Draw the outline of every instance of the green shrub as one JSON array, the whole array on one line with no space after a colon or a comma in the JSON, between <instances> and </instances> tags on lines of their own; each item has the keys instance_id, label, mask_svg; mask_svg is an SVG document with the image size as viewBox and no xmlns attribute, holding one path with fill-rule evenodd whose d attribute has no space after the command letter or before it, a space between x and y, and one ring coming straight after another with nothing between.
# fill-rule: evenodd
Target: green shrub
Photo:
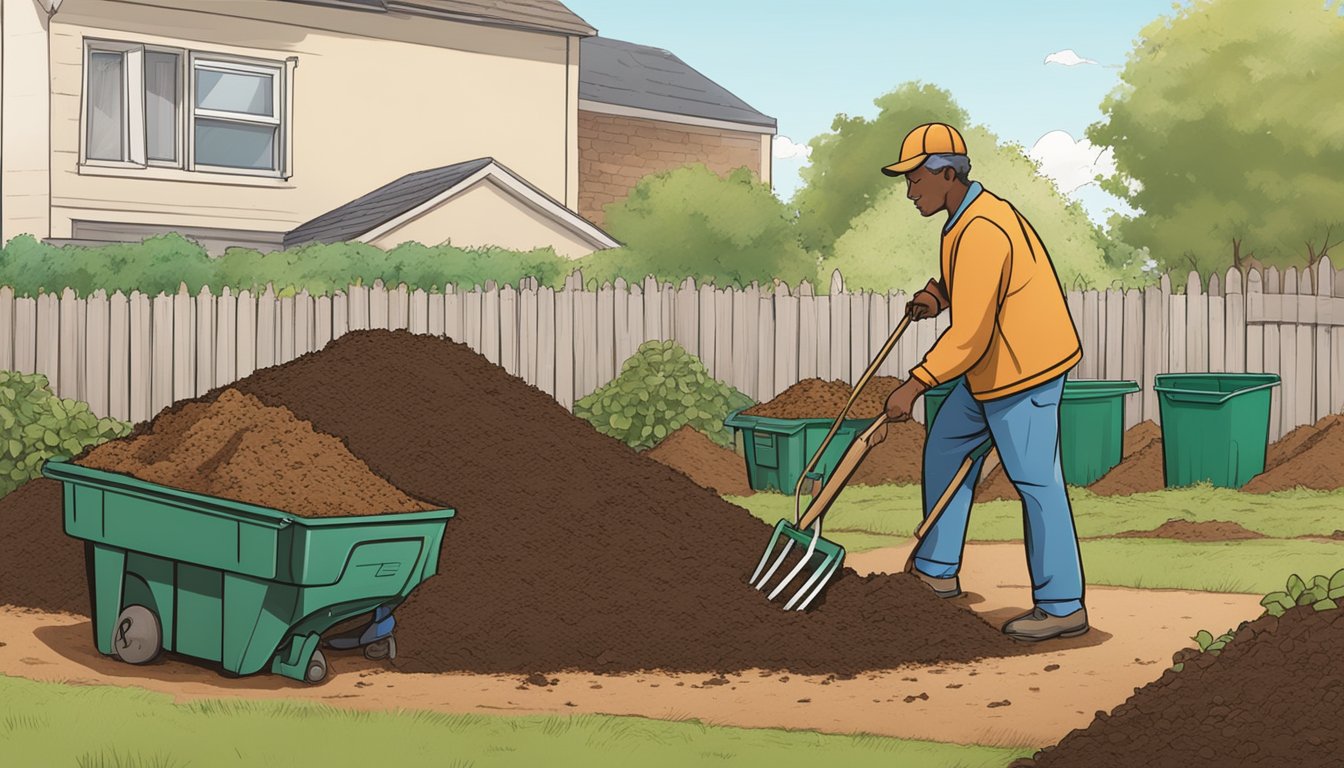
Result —
<instances>
[{"instance_id":1,"label":"green shrub","mask_svg":"<svg viewBox=\"0 0 1344 768\"><path fill-rule=\"evenodd\" d=\"M379 279L389 285L405 283L410 289L439 290L449 284L468 287L489 282L517 284L522 277L535 277L543 284L559 287L577 263L559 256L549 247L521 253L498 248L461 249L449 245L429 246L408 242L388 251L363 243L311 244L268 254L245 248L230 248L217 258L210 257L198 244L172 233L136 243L95 246L56 246L40 242L27 234L11 239L0 252L0 284L11 286L19 296L72 289L82 297L100 288L109 292L175 293L183 282L194 296L206 284L217 294L224 287L260 291L270 283L280 292L328 295L356 283L370 284Z\"/></svg>"},{"instance_id":2,"label":"green shrub","mask_svg":"<svg viewBox=\"0 0 1344 768\"><path fill-rule=\"evenodd\" d=\"M720 445L731 446L732 435L722 422L732 410L749 406L754 402L743 393L711 377L700 360L672 341L649 341L626 361L616 379L576 403L575 414L590 422L598 431L621 440L637 450L650 448L672 432L687 424L703 432Z\"/></svg>"},{"instance_id":3,"label":"green shrub","mask_svg":"<svg viewBox=\"0 0 1344 768\"><path fill-rule=\"evenodd\" d=\"M26 374L10 371L0 371L0 496L6 495L27 481L39 476L43 463L54 455L75 455L87 446L124 436L130 432L130 425L116 420L96 417L85 402L59 398L50 390L47 378L39 374Z\"/></svg>"},{"instance_id":4,"label":"green shrub","mask_svg":"<svg viewBox=\"0 0 1344 768\"><path fill-rule=\"evenodd\" d=\"M680 282L688 277L725 287L756 282L769 286L776 278L790 285L815 279L818 261L799 244L792 212L745 168L739 168L723 179L703 165L692 165L643 178L631 191L628 197L606 207L606 229L626 247L593 253L579 261L586 277L609 283L619 276L636 283L651 275L662 281Z\"/></svg>"}]
</instances>

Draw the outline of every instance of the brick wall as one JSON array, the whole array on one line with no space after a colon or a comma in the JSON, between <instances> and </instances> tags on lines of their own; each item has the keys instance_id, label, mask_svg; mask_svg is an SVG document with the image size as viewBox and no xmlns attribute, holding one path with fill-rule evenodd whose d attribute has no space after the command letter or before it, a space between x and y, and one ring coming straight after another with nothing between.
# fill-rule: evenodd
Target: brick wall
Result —
<instances>
[{"instance_id":1,"label":"brick wall","mask_svg":"<svg viewBox=\"0 0 1344 768\"><path fill-rule=\"evenodd\" d=\"M579 110L579 214L600 226L604 220L603 210L606 205L627 195L630 189L643 177L692 163L702 163L721 175L744 165L761 177L761 134L684 125L647 119L601 114Z\"/></svg>"}]
</instances>

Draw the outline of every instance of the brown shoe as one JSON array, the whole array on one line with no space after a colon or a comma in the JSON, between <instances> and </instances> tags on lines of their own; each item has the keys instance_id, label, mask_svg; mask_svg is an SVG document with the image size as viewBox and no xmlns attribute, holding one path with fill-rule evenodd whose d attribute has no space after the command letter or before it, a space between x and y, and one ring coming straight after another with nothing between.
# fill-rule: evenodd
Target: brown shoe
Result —
<instances>
[{"instance_id":1,"label":"brown shoe","mask_svg":"<svg viewBox=\"0 0 1344 768\"><path fill-rule=\"evenodd\" d=\"M958 577L954 576L948 577L933 577L925 574L916 569L912 569L913 573L924 583L930 587L938 597L945 599L955 598L961 595Z\"/></svg>"},{"instance_id":2,"label":"brown shoe","mask_svg":"<svg viewBox=\"0 0 1344 768\"><path fill-rule=\"evenodd\" d=\"M1037 607L1031 611L1013 619L1005 624L1002 631L1014 639L1033 642L1061 637L1066 638L1079 636L1090 630L1085 607L1063 617L1054 617Z\"/></svg>"}]
</instances>

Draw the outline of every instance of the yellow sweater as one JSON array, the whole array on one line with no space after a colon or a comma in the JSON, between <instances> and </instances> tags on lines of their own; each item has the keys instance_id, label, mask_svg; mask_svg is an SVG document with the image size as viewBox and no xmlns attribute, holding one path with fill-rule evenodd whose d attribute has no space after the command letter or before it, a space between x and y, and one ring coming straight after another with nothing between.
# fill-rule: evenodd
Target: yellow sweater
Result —
<instances>
[{"instance_id":1,"label":"yellow sweater","mask_svg":"<svg viewBox=\"0 0 1344 768\"><path fill-rule=\"evenodd\" d=\"M1080 344L1061 285L1045 248L1029 222L1006 201L982 190L941 240L941 275L950 305L951 325L911 374L929 387L965 374L970 391L976 399L989 400L1018 393L1065 373L1082 359Z\"/></svg>"}]
</instances>

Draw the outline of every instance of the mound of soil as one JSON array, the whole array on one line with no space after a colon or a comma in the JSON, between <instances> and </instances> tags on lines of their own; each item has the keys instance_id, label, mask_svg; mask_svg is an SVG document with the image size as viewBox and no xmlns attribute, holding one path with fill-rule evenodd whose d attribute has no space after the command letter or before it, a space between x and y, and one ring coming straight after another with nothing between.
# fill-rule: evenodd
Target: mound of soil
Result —
<instances>
[{"instance_id":1,"label":"mound of soil","mask_svg":"<svg viewBox=\"0 0 1344 768\"><path fill-rule=\"evenodd\" d=\"M191 403L164 414L131 436L105 443L86 452L75 462L86 467L127 474L146 481L280 510L304 517L329 517L429 510L433 507L415 501L372 472L335 437L319 433L283 406L265 406L256 397L228 388L210 402Z\"/></svg>"},{"instance_id":2,"label":"mound of soil","mask_svg":"<svg viewBox=\"0 0 1344 768\"><path fill-rule=\"evenodd\" d=\"M702 487L707 488L721 495L748 496L754 493L748 482L744 460L732 451L715 443L703 433L690 426L683 426L643 455L680 472Z\"/></svg>"},{"instance_id":3,"label":"mound of soil","mask_svg":"<svg viewBox=\"0 0 1344 768\"><path fill-rule=\"evenodd\" d=\"M1144 531L1132 530L1114 534L1115 538L1160 538L1199 542L1216 542L1266 538L1263 534L1246 528L1239 523L1228 521L1191 521L1180 519L1171 519L1155 529Z\"/></svg>"},{"instance_id":4,"label":"mound of soil","mask_svg":"<svg viewBox=\"0 0 1344 768\"><path fill-rule=\"evenodd\" d=\"M770 401L758 404L744 411L748 415L784 419L825 418L833 419L840 414L852 392L852 386L841 380L826 381L821 379L805 379L790 387ZM848 419L874 418L883 412L887 398L902 382L900 378L878 376L871 380L849 412Z\"/></svg>"},{"instance_id":5,"label":"mound of soil","mask_svg":"<svg viewBox=\"0 0 1344 768\"><path fill-rule=\"evenodd\" d=\"M889 423L886 440L871 450L850 480L850 484L861 485L902 484L920 483L922 479L922 459L925 440L925 427L915 422Z\"/></svg>"},{"instance_id":6,"label":"mound of soil","mask_svg":"<svg viewBox=\"0 0 1344 768\"><path fill-rule=\"evenodd\" d=\"M0 500L0 603L46 611L86 615L91 611L85 575L84 543L64 534L62 506L62 483L40 477L26 483Z\"/></svg>"},{"instance_id":7,"label":"mound of soil","mask_svg":"<svg viewBox=\"0 0 1344 768\"><path fill-rule=\"evenodd\" d=\"M1038 753L1034 759L1014 762L1016 767L1086 766L1100 768L1141 765L1157 768L1196 768L1204 766L1339 766L1344 758L1344 739L1337 719L1344 700L1344 608L1319 612L1303 606L1276 618L1266 615L1239 628L1233 641L1218 655L1203 653L1185 662L1182 672L1169 670L1108 714L1099 712L1089 727L1071 732L1057 746Z\"/></svg>"},{"instance_id":8,"label":"mound of soil","mask_svg":"<svg viewBox=\"0 0 1344 768\"><path fill-rule=\"evenodd\" d=\"M1344 417L1332 416L1312 426L1298 428L1272 446L1266 461L1267 470L1250 481L1242 490L1253 493L1266 493L1300 487L1318 490L1332 490L1344 487L1344 474L1339 470L1344 463Z\"/></svg>"},{"instance_id":9,"label":"mound of soil","mask_svg":"<svg viewBox=\"0 0 1344 768\"><path fill-rule=\"evenodd\" d=\"M257 373L235 386L271 405L286 405L319 430L338 437L375 472L413 497L458 511L444 538L440 574L421 586L398 612L400 666L413 671L529 672L569 669L615 672L654 668L705 672L760 667L810 673L851 672L921 662L1021 653L1021 649L971 612L937 597L908 575L861 577L847 570L831 584L823 600L810 613L784 612L744 582L769 538L770 527L678 473L597 432L546 395L454 341L402 332L373 331L348 334L317 353Z\"/></svg>"},{"instance_id":10,"label":"mound of soil","mask_svg":"<svg viewBox=\"0 0 1344 768\"><path fill-rule=\"evenodd\" d=\"M1163 445L1160 436L1160 427L1149 421L1145 421L1126 431L1124 438L1123 458L1119 464L1087 488L1095 494L1107 496L1122 496L1162 490L1165 486Z\"/></svg>"},{"instance_id":11,"label":"mound of soil","mask_svg":"<svg viewBox=\"0 0 1344 768\"><path fill-rule=\"evenodd\" d=\"M974 497L975 501L1020 500L1020 495L1004 471L1001 463L996 460L989 472L984 472L982 467L982 475L976 486Z\"/></svg>"}]
</instances>

